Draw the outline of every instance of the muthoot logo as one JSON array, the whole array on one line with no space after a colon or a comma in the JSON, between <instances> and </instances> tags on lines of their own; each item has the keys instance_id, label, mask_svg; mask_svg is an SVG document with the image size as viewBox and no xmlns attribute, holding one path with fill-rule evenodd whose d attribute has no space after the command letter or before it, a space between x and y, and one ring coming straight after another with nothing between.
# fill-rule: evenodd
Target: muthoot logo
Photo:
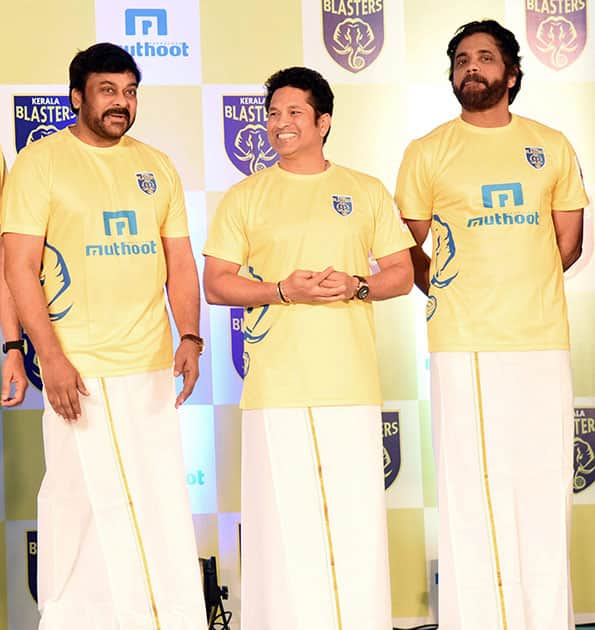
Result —
<instances>
[{"instance_id":1,"label":"muthoot logo","mask_svg":"<svg viewBox=\"0 0 595 630\"><path fill-rule=\"evenodd\" d=\"M166 9L158 8L131 8L125 10L124 16L126 41L121 46L135 57L188 57L190 53L190 47L187 41L172 41L169 36L168 17Z\"/></svg>"}]
</instances>

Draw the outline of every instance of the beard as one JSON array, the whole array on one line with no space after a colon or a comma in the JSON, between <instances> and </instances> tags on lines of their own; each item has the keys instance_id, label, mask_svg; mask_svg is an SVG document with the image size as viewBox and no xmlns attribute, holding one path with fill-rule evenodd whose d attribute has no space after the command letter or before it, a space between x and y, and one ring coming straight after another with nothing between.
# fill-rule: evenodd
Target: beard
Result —
<instances>
[{"instance_id":1,"label":"beard","mask_svg":"<svg viewBox=\"0 0 595 630\"><path fill-rule=\"evenodd\" d=\"M504 76L500 79L495 80L491 84L483 77L477 74L466 76L458 87L453 84L453 92L464 110L471 112L476 112L485 111L497 105L506 94L508 89L508 77ZM465 85L476 82L484 85L485 89L469 89L465 90Z\"/></svg>"},{"instance_id":2,"label":"beard","mask_svg":"<svg viewBox=\"0 0 595 630\"><path fill-rule=\"evenodd\" d=\"M78 118L82 118L86 126L99 137L109 140L117 140L123 136L131 127L134 122L134 118L131 119L130 112L124 108L112 108L107 110L100 116L95 115L86 109L83 104L80 109ZM113 114L125 116L126 120L126 125L110 125L107 121L108 117Z\"/></svg>"}]
</instances>

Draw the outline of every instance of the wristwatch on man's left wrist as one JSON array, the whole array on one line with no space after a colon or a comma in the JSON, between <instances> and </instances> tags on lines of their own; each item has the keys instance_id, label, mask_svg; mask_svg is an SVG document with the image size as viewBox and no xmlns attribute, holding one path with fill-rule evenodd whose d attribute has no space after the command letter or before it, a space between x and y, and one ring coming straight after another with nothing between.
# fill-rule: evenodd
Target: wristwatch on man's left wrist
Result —
<instances>
[{"instance_id":1,"label":"wristwatch on man's left wrist","mask_svg":"<svg viewBox=\"0 0 595 630\"><path fill-rule=\"evenodd\" d=\"M357 275L352 276L358 280L358 285L355 292L354 297L360 300L365 300L369 295L369 290L370 292L369 286L367 281L364 277Z\"/></svg>"},{"instance_id":2,"label":"wristwatch on man's left wrist","mask_svg":"<svg viewBox=\"0 0 595 630\"><path fill-rule=\"evenodd\" d=\"M24 342L23 338L18 340L7 341L2 344L2 353L7 354L9 350L15 349L20 351L24 357L25 351L24 346Z\"/></svg>"}]
</instances>

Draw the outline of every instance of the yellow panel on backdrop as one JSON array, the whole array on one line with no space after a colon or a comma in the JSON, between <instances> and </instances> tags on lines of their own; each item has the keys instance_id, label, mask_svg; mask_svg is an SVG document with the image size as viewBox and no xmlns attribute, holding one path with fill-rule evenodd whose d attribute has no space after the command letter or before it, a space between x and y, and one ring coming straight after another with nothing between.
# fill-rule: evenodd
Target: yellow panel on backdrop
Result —
<instances>
[{"instance_id":1,"label":"yellow panel on backdrop","mask_svg":"<svg viewBox=\"0 0 595 630\"><path fill-rule=\"evenodd\" d=\"M218 508L220 512L240 512L240 488L241 476L240 472L241 452L241 413L238 406L215 406L215 439L217 470L217 482Z\"/></svg>"},{"instance_id":2,"label":"yellow panel on backdrop","mask_svg":"<svg viewBox=\"0 0 595 630\"><path fill-rule=\"evenodd\" d=\"M37 410L15 410L3 412L3 428L6 517L7 521L18 520L32 520L36 518L36 505L37 495L45 468L42 448L41 411Z\"/></svg>"},{"instance_id":3,"label":"yellow panel on backdrop","mask_svg":"<svg viewBox=\"0 0 595 630\"><path fill-rule=\"evenodd\" d=\"M437 501L434 456L432 445L432 432L431 413L429 401L419 401L420 439L420 449L422 468L424 503L424 507L437 507Z\"/></svg>"},{"instance_id":4,"label":"yellow panel on backdrop","mask_svg":"<svg viewBox=\"0 0 595 630\"><path fill-rule=\"evenodd\" d=\"M7 591L7 573L4 567L6 567L6 540L5 538L6 526L4 521L0 521L0 566L3 570L0 570L0 630L7 630L8 619L7 618L7 608L6 603L7 599L6 595Z\"/></svg>"},{"instance_id":5,"label":"yellow panel on backdrop","mask_svg":"<svg viewBox=\"0 0 595 630\"><path fill-rule=\"evenodd\" d=\"M477 0L473 2L451 2L430 3L417 0L404 0L405 30L405 54L406 64L402 71L411 82L438 82L447 81L448 71L448 59L446 55L446 46L458 27L470 21L491 18L505 24L505 0Z\"/></svg>"},{"instance_id":6,"label":"yellow panel on backdrop","mask_svg":"<svg viewBox=\"0 0 595 630\"><path fill-rule=\"evenodd\" d=\"M593 577L595 573L595 547L592 543L595 529L595 505L575 505L572 512L571 557L572 581L575 613L593 612Z\"/></svg>"},{"instance_id":7,"label":"yellow panel on backdrop","mask_svg":"<svg viewBox=\"0 0 595 630\"><path fill-rule=\"evenodd\" d=\"M386 85L377 85L332 85L335 96L335 108L326 154L328 158L340 164L368 173L381 179L385 184L392 196L398 167L401 160L401 153L407 139L405 122L407 114L406 89L404 85Z\"/></svg>"},{"instance_id":8,"label":"yellow panel on backdrop","mask_svg":"<svg viewBox=\"0 0 595 630\"><path fill-rule=\"evenodd\" d=\"M595 337L593 333L593 323L595 319L595 294L591 293L582 293L567 295L571 336L571 360L572 364L574 393L576 397L593 397L595 390Z\"/></svg>"},{"instance_id":9,"label":"yellow panel on backdrop","mask_svg":"<svg viewBox=\"0 0 595 630\"><path fill-rule=\"evenodd\" d=\"M297 0L285 0L275 3L265 0L255 0L230 4L213 0L201 1L201 39L204 83L245 83L262 84L270 74L283 67L303 65L302 24L301 2Z\"/></svg>"},{"instance_id":10,"label":"yellow panel on backdrop","mask_svg":"<svg viewBox=\"0 0 595 630\"><path fill-rule=\"evenodd\" d=\"M418 398L416 354L416 342L413 332L416 325L413 299L409 297L401 297L375 304L375 315L378 356L382 393L384 400L413 400Z\"/></svg>"},{"instance_id":11,"label":"yellow panel on backdrop","mask_svg":"<svg viewBox=\"0 0 595 630\"><path fill-rule=\"evenodd\" d=\"M424 515L424 509L387 509L388 531L390 545L389 554L391 573L392 615L396 617L420 618L428 616L429 602L426 562Z\"/></svg>"},{"instance_id":12,"label":"yellow panel on backdrop","mask_svg":"<svg viewBox=\"0 0 595 630\"><path fill-rule=\"evenodd\" d=\"M17 2L6 3L0 23L0 57L4 60L0 67L0 82L20 84L29 83L47 84L68 82L68 66L72 58L78 51L87 47L95 42L95 20L93 0L64 0L58 4L33 0L21 0Z\"/></svg>"},{"instance_id":13,"label":"yellow panel on backdrop","mask_svg":"<svg viewBox=\"0 0 595 630\"><path fill-rule=\"evenodd\" d=\"M180 175L185 190L198 190L204 188L203 142L201 88L197 86L172 86L162 87L141 85L138 108L137 120L131 131L131 135L152 145L167 154L172 160Z\"/></svg>"}]
</instances>

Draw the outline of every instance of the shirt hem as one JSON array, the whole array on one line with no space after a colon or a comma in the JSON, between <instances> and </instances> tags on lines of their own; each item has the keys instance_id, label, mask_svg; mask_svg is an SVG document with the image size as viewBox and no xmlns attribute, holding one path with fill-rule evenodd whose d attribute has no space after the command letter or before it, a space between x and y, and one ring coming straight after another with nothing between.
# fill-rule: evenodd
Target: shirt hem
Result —
<instances>
[{"instance_id":1,"label":"shirt hem","mask_svg":"<svg viewBox=\"0 0 595 630\"><path fill-rule=\"evenodd\" d=\"M330 400L305 400L301 399L288 401L271 400L267 401L259 401L256 403L248 403L240 402L240 408L243 410L268 409L277 408L303 408L314 407L337 406L382 406L383 402L382 399L370 398L371 399L346 400L342 399Z\"/></svg>"}]
</instances>

